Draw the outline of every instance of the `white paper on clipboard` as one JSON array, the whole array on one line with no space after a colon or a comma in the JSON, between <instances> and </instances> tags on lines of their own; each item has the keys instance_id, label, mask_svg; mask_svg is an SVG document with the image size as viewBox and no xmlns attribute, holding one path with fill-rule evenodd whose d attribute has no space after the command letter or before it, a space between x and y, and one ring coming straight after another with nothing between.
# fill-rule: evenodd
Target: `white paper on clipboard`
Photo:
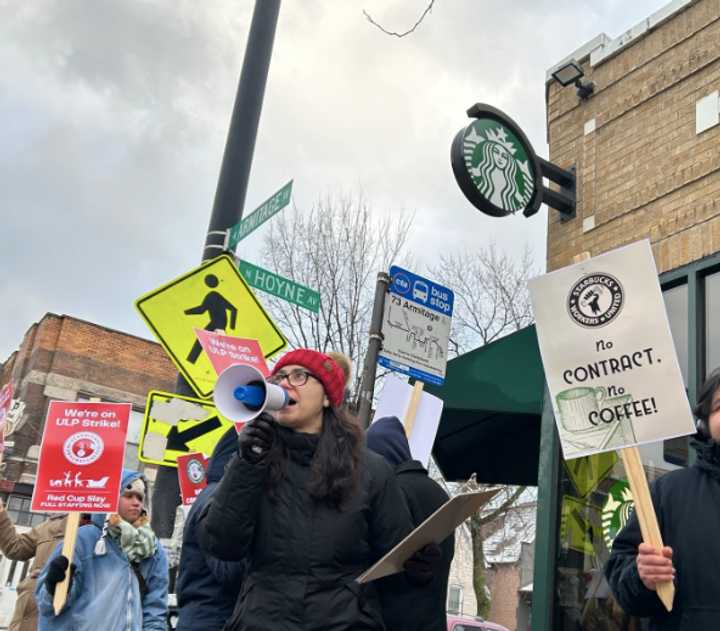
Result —
<instances>
[{"instance_id":1,"label":"white paper on clipboard","mask_svg":"<svg viewBox=\"0 0 720 631\"><path fill-rule=\"evenodd\" d=\"M356 579L357 583L366 583L393 574L403 571L403 563L415 553L429 543L439 544L470 516L486 503L499 491L497 490L459 493L444 504L383 557Z\"/></svg>"}]
</instances>

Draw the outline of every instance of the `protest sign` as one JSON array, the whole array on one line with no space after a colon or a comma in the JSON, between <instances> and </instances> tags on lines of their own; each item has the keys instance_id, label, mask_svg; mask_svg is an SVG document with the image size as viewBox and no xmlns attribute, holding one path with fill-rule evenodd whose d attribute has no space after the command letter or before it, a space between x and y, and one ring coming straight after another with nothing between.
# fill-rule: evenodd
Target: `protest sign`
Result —
<instances>
[{"instance_id":1,"label":"protest sign","mask_svg":"<svg viewBox=\"0 0 720 631\"><path fill-rule=\"evenodd\" d=\"M418 395L413 419L408 419L408 411L412 412L413 395L416 389L395 377L388 376L385 380L382 392L377 405L373 421L384 417L395 416L404 423L412 457L427 467L443 409L443 401L435 396L422 392Z\"/></svg>"},{"instance_id":2,"label":"protest sign","mask_svg":"<svg viewBox=\"0 0 720 631\"><path fill-rule=\"evenodd\" d=\"M0 463L2 460L2 452L4 451L5 439L5 433L6 419L12 403L13 389L12 383L6 383L0 391Z\"/></svg>"},{"instance_id":3,"label":"protest sign","mask_svg":"<svg viewBox=\"0 0 720 631\"><path fill-rule=\"evenodd\" d=\"M355 580L359 583L366 583L402 571L404 562L416 552L430 543L438 544L445 540L451 533L471 515L488 502L499 491L495 490L463 492L452 497L391 550Z\"/></svg>"},{"instance_id":4,"label":"protest sign","mask_svg":"<svg viewBox=\"0 0 720 631\"><path fill-rule=\"evenodd\" d=\"M197 496L207 485L207 473L208 459L200 452L177 456L178 476L182 501L182 505L189 506L193 504Z\"/></svg>"},{"instance_id":5,"label":"protest sign","mask_svg":"<svg viewBox=\"0 0 720 631\"><path fill-rule=\"evenodd\" d=\"M267 378L269 372L265 360L257 340L240 338L196 328L195 332L202 347L209 359L214 369L218 375L230 366L238 363L250 365L257 369Z\"/></svg>"},{"instance_id":6,"label":"protest sign","mask_svg":"<svg viewBox=\"0 0 720 631\"><path fill-rule=\"evenodd\" d=\"M117 512L118 507L126 440L132 404L51 401L47 413L31 506L32 511L44 513L69 512L61 551L68 560L73 558L80 513ZM65 603L69 586L69 576L56 585L53 604L56 615L61 611Z\"/></svg>"},{"instance_id":7,"label":"protest sign","mask_svg":"<svg viewBox=\"0 0 720 631\"><path fill-rule=\"evenodd\" d=\"M575 264L531 280L529 284L536 322L539 345L564 457L568 459L694 433L695 429L669 327L650 244L645 240Z\"/></svg>"},{"instance_id":8,"label":"protest sign","mask_svg":"<svg viewBox=\"0 0 720 631\"><path fill-rule=\"evenodd\" d=\"M31 507L32 511L43 513L66 512L116 512L119 498L126 437L131 409L131 404L51 401L47 414Z\"/></svg>"}]
</instances>

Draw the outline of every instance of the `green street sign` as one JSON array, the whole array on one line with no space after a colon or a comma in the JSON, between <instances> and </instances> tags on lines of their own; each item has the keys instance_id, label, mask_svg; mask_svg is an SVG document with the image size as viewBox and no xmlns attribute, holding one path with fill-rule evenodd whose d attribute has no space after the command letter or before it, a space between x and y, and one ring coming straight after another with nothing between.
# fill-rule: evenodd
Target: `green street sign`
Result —
<instances>
[{"instance_id":1,"label":"green street sign","mask_svg":"<svg viewBox=\"0 0 720 631\"><path fill-rule=\"evenodd\" d=\"M291 180L256 209L229 230L228 248L233 251L240 241L286 206L288 205L291 197L293 181Z\"/></svg>"},{"instance_id":2,"label":"green street sign","mask_svg":"<svg viewBox=\"0 0 720 631\"><path fill-rule=\"evenodd\" d=\"M249 285L316 313L319 313L320 299L320 294L316 291L273 273L263 268L254 265L243 260L239 260L238 265L240 272Z\"/></svg>"}]
</instances>

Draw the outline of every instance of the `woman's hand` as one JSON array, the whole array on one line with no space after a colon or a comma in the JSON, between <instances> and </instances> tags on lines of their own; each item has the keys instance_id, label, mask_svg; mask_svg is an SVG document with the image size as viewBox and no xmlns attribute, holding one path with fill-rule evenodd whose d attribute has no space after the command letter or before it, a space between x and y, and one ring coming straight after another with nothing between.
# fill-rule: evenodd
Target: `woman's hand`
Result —
<instances>
[{"instance_id":1,"label":"woman's hand","mask_svg":"<svg viewBox=\"0 0 720 631\"><path fill-rule=\"evenodd\" d=\"M238 438L239 450L244 460L254 464L261 460L269 450L274 442L276 430L274 420L268 414L263 414L245 424Z\"/></svg>"}]
</instances>

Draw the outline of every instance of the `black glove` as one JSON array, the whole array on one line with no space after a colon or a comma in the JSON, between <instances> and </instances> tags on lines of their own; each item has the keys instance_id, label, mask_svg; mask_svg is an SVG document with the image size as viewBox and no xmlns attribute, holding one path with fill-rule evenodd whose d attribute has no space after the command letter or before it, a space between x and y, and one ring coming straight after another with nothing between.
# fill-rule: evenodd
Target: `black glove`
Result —
<instances>
[{"instance_id":1,"label":"black glove","mask_svg":"<svg viewBox=\"0 0 720 631\"><path fill-rule=\"evenodd\" d=\"M261 460L269 450L274 442L276 430L275 421L268 414L263 414L245 424L238 438L239 450L244 460L254 464Z\"/></svg>"},{"instance_id":2,"label":"black glove","mask_svg":"<svg viewBox=\"0 0 720 631\"><path fill-rule=\"evenodd\" d=\"M69 565L70 565L70 582L72 579L72 574L76 567L74 564L70 564L67 557L60 555L52 560L49 564L45 580L45 584L48 591L54 597L56 585L64 579ZM69 583L68 590L69 591L70 584Z\"/></svg>"},{"instance_id":3,"label":"black glove","mask_svg":"<svg viewBox=\"0 0 720 631\"><path fill-rule=\"evenodd\" d=\"M437 567L441 559L442 555L440 547L436 544L430 543L411 556L404 564L405 575L410 583L420 586L425 585L431 582L436 572Z\"/></svg>"}]
</instances>

